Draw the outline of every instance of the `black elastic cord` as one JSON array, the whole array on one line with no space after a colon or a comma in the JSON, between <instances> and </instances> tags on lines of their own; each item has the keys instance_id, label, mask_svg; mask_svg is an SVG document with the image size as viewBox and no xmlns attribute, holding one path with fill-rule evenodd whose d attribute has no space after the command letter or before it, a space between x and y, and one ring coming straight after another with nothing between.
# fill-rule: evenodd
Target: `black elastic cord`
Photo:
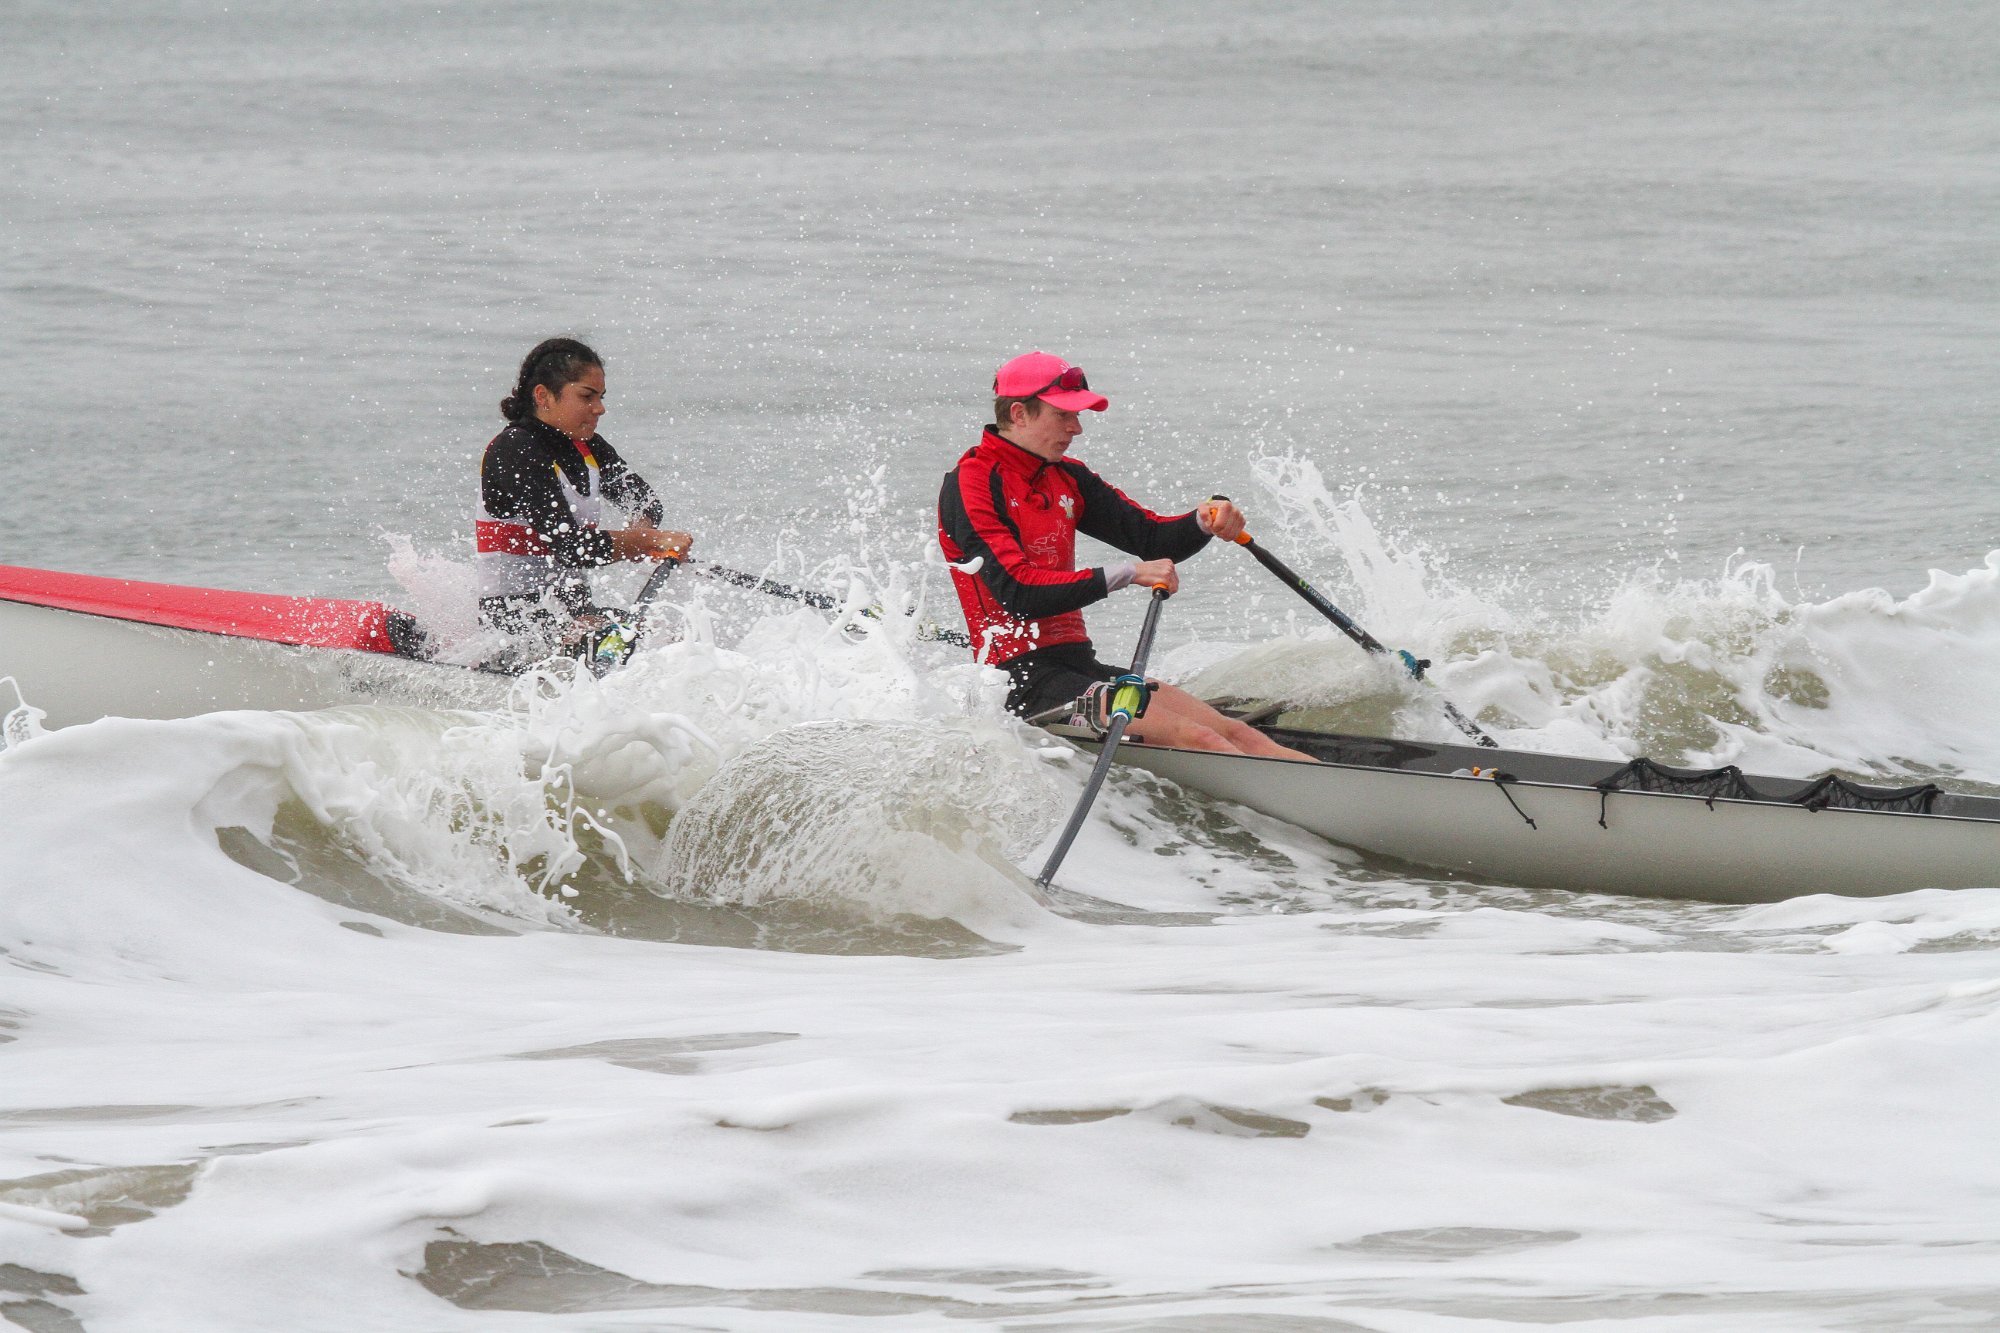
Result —
<instances>
[{"instance_id":1,"label":"black elastic cord","mask_svg":"<svg viewBox=\"0 0 2000 1333\"><path fill-rule=\"evenodd\" d=\"M1515 775L1495 771L1490 778L1516 812L1531 829L1538 829L1536 821L1529 817L1507 790L1505 784L1520 781Z\"/></svg>"}]
</instances>

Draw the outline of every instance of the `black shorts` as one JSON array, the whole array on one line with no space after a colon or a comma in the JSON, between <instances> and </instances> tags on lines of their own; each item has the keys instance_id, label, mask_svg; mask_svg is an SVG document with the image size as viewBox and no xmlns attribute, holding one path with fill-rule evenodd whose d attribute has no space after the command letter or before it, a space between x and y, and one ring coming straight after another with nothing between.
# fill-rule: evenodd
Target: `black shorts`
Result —
<instances>
[{"instance_id":1,"label":"black shorts","mask_svg":"<svg viewBox=\"0 0 2000 1333\"><path fill-rule=\"evenodd\" d=\"M1090 641L1049 646L1024 653L1002 664L1012 682L1005 704L1009 710L1026 718L1069 704L1093 683L1112 680L1126 670L1097 661Z\"/></svg>"}]
</instances>

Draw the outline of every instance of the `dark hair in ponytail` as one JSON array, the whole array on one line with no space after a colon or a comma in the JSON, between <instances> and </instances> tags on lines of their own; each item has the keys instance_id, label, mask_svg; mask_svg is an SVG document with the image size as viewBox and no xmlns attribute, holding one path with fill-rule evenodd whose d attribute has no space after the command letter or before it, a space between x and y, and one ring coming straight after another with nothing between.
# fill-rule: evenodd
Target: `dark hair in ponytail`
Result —
<instances>
[{"instance_id":1,"label":"dark hair in ponytail","mask_svg":"<svg viewBox=\"0 0 2000 1333\"><path fill-rule=\"evenodd\" d=\"M519 422L532 417L535 409L534 388L539 385L559 395L564 387L580 379L584 370L590 367L602 368L603 364L597 353L584 343L573 338L558 337L545 340L536 346L522 362L513 393L500 403L501 415L511 422Z\"/></svg>"}]
</instances>

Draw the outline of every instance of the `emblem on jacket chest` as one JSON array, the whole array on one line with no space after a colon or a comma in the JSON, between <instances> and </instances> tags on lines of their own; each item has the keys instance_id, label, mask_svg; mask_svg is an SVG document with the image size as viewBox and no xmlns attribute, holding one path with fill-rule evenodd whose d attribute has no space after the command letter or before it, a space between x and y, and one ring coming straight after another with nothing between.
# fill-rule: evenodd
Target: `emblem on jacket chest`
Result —
<instances>
[{"instance_id":1,"label":"emblem on jacket chest","mask_svg":"<svg viewBox=\"0 0 2000 1333\"><path fill-rule=\"evenodd\" d=\"M1058 504L1068 520L1074 522L1074 510L1075 506L1073 497L1066 494L1058 497Z\"/></svg>"}]
</instances>

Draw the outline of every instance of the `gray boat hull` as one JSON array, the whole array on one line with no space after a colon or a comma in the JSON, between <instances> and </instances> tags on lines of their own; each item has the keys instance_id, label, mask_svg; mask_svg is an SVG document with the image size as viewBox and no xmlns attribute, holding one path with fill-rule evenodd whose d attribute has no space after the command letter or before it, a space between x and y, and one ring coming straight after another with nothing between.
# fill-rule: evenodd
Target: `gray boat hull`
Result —
<instances>
[{"instance_id":1,"label":"gray boat hull","mask_svg":"<svg viewBox=\"0 0 2000 1333\"><path fill-rule=\"evenodd\" d=\"M147 718L182 718L221 709L308 710L355 703L389 702L467 708L493 705L505 699L510 677L367 652L301 647L0 600L0 678L12 678L24 699L44 712L47 727L74 725L110 715ZM13 703L13 690L0 690L0 714Z\"/></svg>"},{"instance_id":2,"label":"gray boat hull","mask_svg":"<svg viewBox=\"0 0 2000 1333\"><path fill-rule=\"evenodd\" d=\"M1928 814L1839 808L1811 809L1783 800L1737 800L1645 791L1600 792L1593 784L1619 770L1621 764L1523 752L1426 745L1270 729L1284 743L1329 757L1319 764L1125 744L1117 759L1223 801L1235 802L1364 853L1481 881L1570 890L1736 903L1770 902L1810 894L1877 896L1919 889L2000 886L2000 799L1943 794ZM1807 784L1784 779L1752 778L1759 788L1787 795ZM1476 765L1513 775L1509 782L1453 774Z\"/></svg>"}]
</instances>

